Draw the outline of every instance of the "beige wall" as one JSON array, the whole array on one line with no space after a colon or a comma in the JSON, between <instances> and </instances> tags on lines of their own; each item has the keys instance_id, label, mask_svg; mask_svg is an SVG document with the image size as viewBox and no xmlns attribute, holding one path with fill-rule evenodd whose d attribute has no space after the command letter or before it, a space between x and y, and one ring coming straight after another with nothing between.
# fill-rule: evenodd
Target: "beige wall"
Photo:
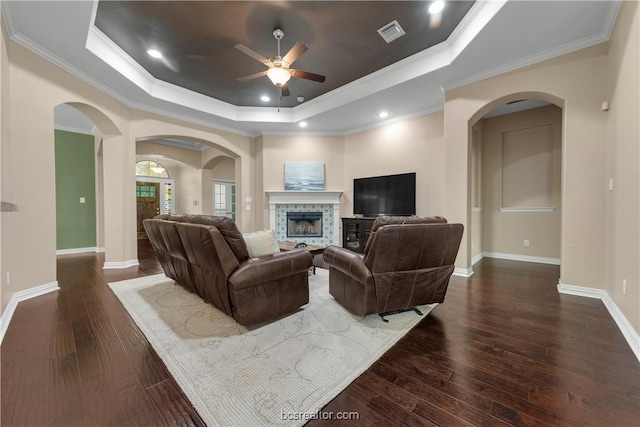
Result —
<instances>
[{"instance_id":1,"label":"beige wall","mask_svg":"<svg viewBox=\"0 0 640 427\"><path fill-rule=\"evenodd\" d=\"M258 144L261 149L259 156L262 160L262 180L263 191L284 190L284 162L289 161L321 162L325 164L325 190L343 190L345 161L344 150L344 137L338 136L275 136L269 135L262 137ZM262 227L267 229L269 225L268 202L267 198L263 197L261 205L256 204L256 208L262 210Z\"/></svg>"},{"instance_id":2,"label":"beige wall","mask_svg":"<svg viewBox=\"0 0 640 427\"><path fill-rule=\"evenodd\" d=\"M416 172L416 192L417 214L421 216L444 214L443 182L444 176L444 152L443 111L435 113L393 123L386 126L350 135L345 138L345 153L344 158L345 174L342 186L345 192L343 215L353 215L353 179L358 178L412 172Z\"/></svg>"},{"instance_id":3,"label":"beige wall","mask_svg":"<svg viewBox=\"0 0 640 427\"><path fill-rule=\"evenodd\" d=\"M202 213L203 204L202 203L202 173L200 169L197 169L185 164L180 164L175 177L177 187L176 196L176 214L198 214Z\"/></svg>"},{"instance_id":4,"label":"beige wall","mask_svg":"<svg viewBox=\"0 0 640 427\"><path fill-rule=\"evenodd\" d=\"M613 179L613 191L606 191L606 272L605 289L635 329L640 334L640 136L640 32L639 28L640 8L637 2L623 2L618 17L618 21L610 39L607 88L610 110L606 113L607 121L606 179ZM626 296L623 292L622 279L627 281Z\"/></svg>"},{"instance_id":5,"label":"beige wall","mask_svg":"<svg viewBox=\"0 0 640 427\"><path fill-rule=\"evenodd\" d=\"M235 163L233 159L229 157L224 157L219 160L212 168L212 179L217 179L231 181L235 180Z\"/></svg>"},{"instance_id":6,"label":"beige wall","mask_svg":"<svg viewBox=\"0 0 640 427\"><path fill-rule=\"evenodd\" d=\"M2 270L1 275L3 298L3 310L14 292L56 282L55 220L55 190L53 145L53 111L55 106L67 102L99 105L101 110L111 118L111 126L106 126L103 121L96 123L105 135L105 171L111 171L115 177L105 189L105 195L111 204L106 210L112 209L110 225L105 222L107 244L110 248L109 254L122 260L135 258L135 252L129 249L135 245L135 230L128 239L123 232L123 217L131 215L134 226L135 205L133 201L127 205L123 197L126 181L117 177L122 164L133 162L133 157L123 144L122 134L127 132L127 125L123 118L126 110L112 99L72 77L55 66L12 42L8 42L8 74L9 82L4 81L2 93L3 111L3 121L6 117L4 107L11 115L11 127L6 133L3 128L2 155L2 197L18 205L18 212L2 213ZM37 268L33 268L33 260L37 260ZM7 273L10 273L10 283L7 283Z\"/></svg>"},{"instance_id":7,"label":"beige wall","mask_svg":"<svg viewBox=\"0 0 640 427\"><path fill-rule=\"evenodd\" d=\"M268 198L264 192L267 188L264 184L264 173L265 169L264 158L264 150L263 137L260 136L255 139L254 144L255 172L255 188L261 190L256 192L253 196L253 203L251 207L255 216L256 229L266 229L269 223ZM284 187L284 182L282 185L282 190Z\"/></svg>"},{"instance_id":8,"label":"beige wall","mask_svg":"<svg viewBox=\"0 0 640 427\"><path fill-rule=\"evenodd\" d=\"M6 170L8 165L4 154L8 147L10 116L9 93L8 54L5 39L6 39L4 21L0 12L0 19L2 23L0 27L0 171ZM9 248L6 239L2 238L0 244L0 272L2 276L0 279L0 313L4 313L4 309L8 303L10 297L9 292L5 292L6 279L3 256ZM0 236L2 236L3 230L4 216L9 214L9 212L4 212L10 202L9 196L5 191L4 172L0 174L0 207Z\"/></svg>"},{"instance_id":9,"label":"beige wall","mask_svg":"<svg viewBox=\"0 0 640 427\"><path fill-rule=\"evenodd\" d=\"M482 252L560 259L561 177L562 111L559 107L552 105L481 120L482 134L481 138L482 158L481 164L482 246ZM531 129L547 125L551 126L552 150L548 153L553 157L552 173L551 202L550 206L556 209L552 212L502 212L503 202L503 135L510 132ZM524 247L523 241L528 239L530 246Z\"/></svg>"},{"instance_id":10,"label":"beige wall","mask_svg":"<svg viewBox=\"0 0 640 427\"><path fill-rule=\"evenodd\" d=\"M606 182L604 159L606 149L605 114L599 108L605 97L605 86L603 77L606 73L607 45L601 44L525 68L445 92L445 215L448 219L468 225L470 221L469 180L469 125L497 106L507 102L525 98L543 99L564 107L563 118L562 210L561 279L563 283L601 289L604 283L605 197L603 189ZM466 231L456 264L460 268L469 268L471 255L468 229Z\"/></svg>"}]
</instances>

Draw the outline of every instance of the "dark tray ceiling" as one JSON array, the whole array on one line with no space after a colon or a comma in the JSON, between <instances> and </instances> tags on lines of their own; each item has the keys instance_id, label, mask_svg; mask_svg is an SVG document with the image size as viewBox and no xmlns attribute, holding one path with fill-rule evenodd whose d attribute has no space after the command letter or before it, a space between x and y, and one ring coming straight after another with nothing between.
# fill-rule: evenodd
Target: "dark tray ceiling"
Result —
<instances>
[{"instance_id":1,"label":"dark tray ceiling","mask_svg":"<svg viewBox=\"0 0 640 427\"><path fill-rule=\"evenodd\" d=\"M290 96L282 100L280 105L290 107L298 104L297 97L302 96L308 101L446 40L474 3L470 1L448 1L439 24L434 25L427 11L429 2L415 1L364 1L346 2L316 1L240 2L170 1L99 1L95 25L154 77L237 106L264 106L259 97L264 94L275 98L277 90L266 77L239 83L235 78L265 70L265 66L234 48L240 42L268 58L277 54L277 43L272 34L274 28L283 28L285 36L281 43L282 56L299 40L311 48L297 60L292 68L326 75L324 84L293 77L289 82ZM378 35L377 30L396 19L407 34L388 44ZM160 49L166 60L152 59L145 51L152 47Z\"/></svg>"}]
</instances>

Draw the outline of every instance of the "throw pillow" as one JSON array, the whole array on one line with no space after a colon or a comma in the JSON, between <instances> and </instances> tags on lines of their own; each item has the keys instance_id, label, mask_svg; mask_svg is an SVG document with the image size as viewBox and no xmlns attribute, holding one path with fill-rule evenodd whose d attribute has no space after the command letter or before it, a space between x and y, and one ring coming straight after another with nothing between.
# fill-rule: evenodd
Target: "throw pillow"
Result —
<instances>
[{"instance_id":1,"label":"throw pillow","mask_svg":"<svg viewBox=\"0 0 640 427\"><path fill-rule=\"evenodd\" d=\"M274 254L280 252L276 239L274 230L264 230L255 232L242 234L243 235L250 257L257 257Z\"/></svg>"}]
</instances>

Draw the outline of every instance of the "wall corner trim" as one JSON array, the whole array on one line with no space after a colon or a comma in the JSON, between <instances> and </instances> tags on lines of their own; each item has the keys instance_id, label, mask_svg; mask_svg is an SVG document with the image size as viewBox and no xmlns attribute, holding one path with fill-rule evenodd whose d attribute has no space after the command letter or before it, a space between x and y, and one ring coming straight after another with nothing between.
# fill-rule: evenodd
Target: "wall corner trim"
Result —
<instances>
[{"instance_id":1,"label":"wall corner trim","mask_svg":"<svg viewBox=\"0 0 640 427\"><path fill-rule=\"evenodd\" d=\"M0 344L1 344L17 307L19 302L27 300L60 289L58 282L54 281L43 285L38 286L14 293L7 305L0 319Z\"/></svg>"},{"instance_id":2,"label":"wall corner trim","mask_svg":"<svg viewBox=\"0 0 640 427\"><path fill-rule=\"evenodd\" d=\"M640 335L636 331L610 296L606 290L565 284L560 281L557 286L558 293L600 299L607 309L615 322L638 360L640 361Z\"/></svg>"},{"instance_id":3,"label":"wall corner trim","mask_svg":"<svg viewBox=\"0 0 640 427\"><path fill-rule=\"evenodd\" d=\"M463 269L465 268L455 268L453 274L453 275L463 277L471 277L473 274L474 273L473 268Z\"/></svg>"},{"instance_id":4,"label":"wall corner trim","mask_svg":"<svg viewBox=\"0 0 640 427\"><path fill-rule=\"evenodd\" d=\"M477 254L473 257L471 262L472 266L479 262L479 261L483 259L484 255L482 252Z\"/></svg>"},{"instance_id":5,"label":"wall corner trim","mask_svg":"<svg viewBox=\"0 0 640 427\"><path fill-rule=\"evenodd\" d=\"M140 265L139 264L139 262L137 258L121 262L105 261L103 267L103 269L118 269L127 268Z\"/></svg>"}]
</instances>

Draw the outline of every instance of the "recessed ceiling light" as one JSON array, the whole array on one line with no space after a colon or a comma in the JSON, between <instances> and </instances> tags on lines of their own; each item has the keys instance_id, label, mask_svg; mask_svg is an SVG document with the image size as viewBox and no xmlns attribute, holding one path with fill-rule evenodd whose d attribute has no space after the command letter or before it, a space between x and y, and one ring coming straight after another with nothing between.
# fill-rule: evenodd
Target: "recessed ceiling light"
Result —
<instances>
[{"instance_id":1,"label":"recessed ceiling light","mask_svg":"<svg viewBox=\"0 0 640 427\"><path fill-rule=\"evenodd\" d=\"M445 4L444 0L434 0L430 5L427 11L431 14L435 14L441 12L444 8Z\"/></svg>"},{"instance_id":2,"label":"recessed ceiling light","mask_svg":"<svg viewBox=\"0 0 640 427\"><path fill-rule=\"evenodd\" d=\"M308 123L304 121L303 121L299 123L299 126L303 128L306 127L307 127Z\"/></svg>"},{"instance_id":3,"label":"recessed ceiling light","mask_svg":"<svg viewBox=\"0 0 640 427\"><path fill-rule=\"evenodd\" d=\"M380 118L384 118L388 117L389 113L385 111L381 112L380 111L379 116Z\"/></svg>"},{"instance_id":4,"label":"recessed ceiling light","mask_svg":"<svg viewBox=\"0 0 640 427\"><path fill-rule=\"evenodd\" d=\"M162 53L159 50L155 49L148 49L147 51L148 55L154 58L156 58L158 59L163 57Z\"/></svg>"},{"instance_id":5,"label":"recessed ceiling light","mask_svg":"<svg viewBox=\"0 0 640 427\"><path fill-rule=\"evenodd\" d=\"M269 102L270 101L270 97L266 95L264 95L260 97L261 101L265 102Z\"/></svg>"}]
</instances>

